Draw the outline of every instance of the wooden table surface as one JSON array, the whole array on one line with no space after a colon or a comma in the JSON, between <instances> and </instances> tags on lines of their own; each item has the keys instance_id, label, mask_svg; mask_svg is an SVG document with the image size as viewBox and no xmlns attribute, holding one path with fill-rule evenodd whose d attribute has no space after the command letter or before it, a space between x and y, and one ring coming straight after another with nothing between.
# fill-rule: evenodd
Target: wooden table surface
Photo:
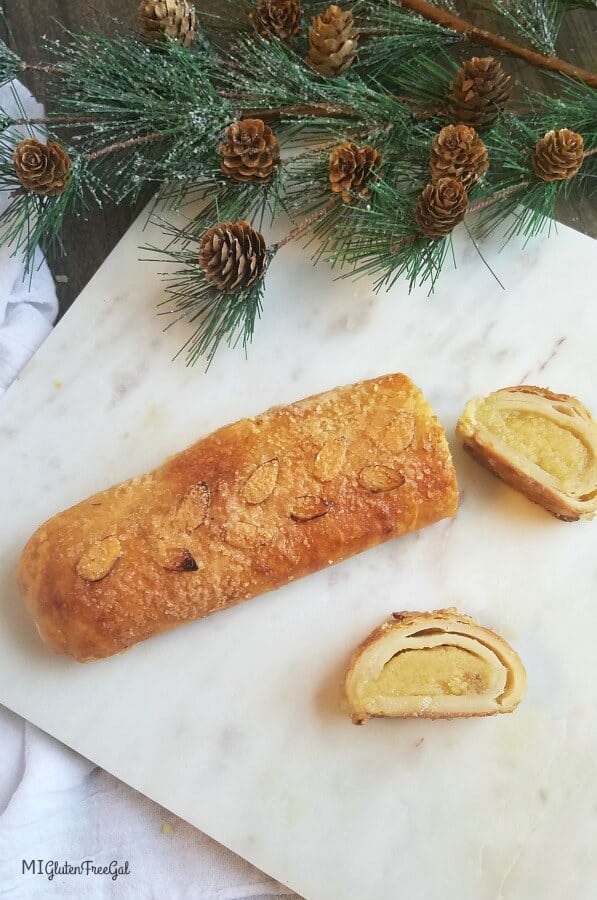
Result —
<instances>
[{"instance_id":1,"label":"wooden table surface","mask_svg":"<svg viewBox=\"0 0 597 900\"><path fill-rule=\"evenodd\" d=\"M29 62L42 58L41 44L44 36L51 38L60 36L60 28L54 19L75 30L95 28L104 33L113 32L117 26L111 17L130 22L134 21L137 4L135 0L46 0L4 0L3 7L12 34L8 41ZM94 210L86 223L79 220L65 227L63 240L66 255L50 260L53 272L58 278L58 290L62 312L70 305L126 230L150 194L146 194L135 207L106 205L100 210ZM592 70L597 69L597 14L578 10L567 14L558 45L559 55ZM568 201L559 205L558 216L560 221L597 238L597 200L576 196L573 191ZM537 86L541 85L541 76L535 69L530 74L527 67L524 80ZM33 78L29 83L40 99L44 100L43 81ZM197 0L196 6L213 8L214 0ZM0 33L6 40L6 31L1 26Z\"/></svg>"}]
</instances>

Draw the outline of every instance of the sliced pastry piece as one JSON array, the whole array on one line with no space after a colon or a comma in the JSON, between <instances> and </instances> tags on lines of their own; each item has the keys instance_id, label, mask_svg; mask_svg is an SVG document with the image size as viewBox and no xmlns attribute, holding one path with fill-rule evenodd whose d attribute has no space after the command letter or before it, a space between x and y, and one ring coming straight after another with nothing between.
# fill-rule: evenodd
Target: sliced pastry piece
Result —
<instances>
[{"instance_id":1,"label":"sliced pastry piece","mask_svg":"<svg viewBox=\"0 0 597 900\"><path fill-rule=\"evenodd\" d=\"M372 716L444 718L482 716L512 712L523 697L526 687L526 673L520 658L504 639L453 608L429 612L398 612L368 636L352 655L345 683L346 695L354 724L361 724Z\"/></svg>"},{"instance_id":2,"label":"sliced pastry piece","mask_svg":"<svg viewBox=\"0 0 597 900\"><path fill-rule=\"evenodd\" d=\"M474 398L467 404L456 429L466 448L474 457L501 479L555 516L565 521L575 521L582 517L590 520L597 511L597 423L589 412L576 398L537 387L521 385L496 391L484 398Z\"/></svg>"}]
</instances>

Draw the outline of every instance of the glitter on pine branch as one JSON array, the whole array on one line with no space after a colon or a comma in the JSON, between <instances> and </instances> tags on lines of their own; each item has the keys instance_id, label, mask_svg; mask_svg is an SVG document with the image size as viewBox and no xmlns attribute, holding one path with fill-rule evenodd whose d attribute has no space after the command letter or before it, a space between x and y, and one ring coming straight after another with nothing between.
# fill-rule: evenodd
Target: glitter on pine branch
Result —
<instances>
[{"instance_id":1,"label":"glitter on pine branch","mask_svg":"<svg viewBox=\"0 0 597 900\"><path fill-rule=\"evenodd\" d=\"M571 9L580 8L597 11L597 0L490 0L490 7L498 14L500 23L514 34L519 36L532 47L545 55L554 56L556 51L556 44L565 13Z\"/></svg>"},{"instance_id":2,"label":"glitter on pine branch","mask_svg":"<svg viewBox=\"0 0 597 900\"><path fill-rule=\"evenodd\" d=\"M229 50L233 60L234 96L237 108L241 113L245 110L262 117L272 114L283 122L300 120L301 125L326 131L384 123L406 119L411 115L408 106L388 92L367 83L353 71L341 78L325 78L311 69L293 47L281 41L267 39L258 34L239 36ZM221 91L230 89L231 72L223 66L214 78Z\"/></svg>"},{"instance_id":3,"label":"glitter on pine branch","mask_svg":"<svg viewBox=\"0 0 597 900\"><path fill-rule=\"evenodd\" d=\"M423 53L436 51L439 45L445 49L462 47L464 41L461 35L414 15L390 0L379 2L375 0L361 0L351 7L354 13L356 26L360 31L362 38L359 51L358 69L371 77L382 80L388 76L395 82L400 82L401 76L416 67L419 56Z\"/></svg>"},{"instance_id":4,"label":"glitter on pine branch","mask_svg":"<svg viewBox=\"0 0 597 900\"><path fill-rule=\"evenodd\" d=\"M179 208L188 218L183 228L164 224L166 246L159 254L178 268L169 278L163 311L196 324L185 346L189 363L205 354L210 361L220 342L249 344L262 306L264 280L234 292L217 291L200 267L196 247L216 222L250 220L255 228L287 211L294 222L285 236L268 249L269 258L293 239L313 246L313 260L346 267L343 276L372 275L376 288L392 286L400 276L433 287L451 249L451 236L422 237L420 229L433 233L434 222L417 220L415 210L430 179L430 150L442 127L455 121L454 80L479 33L437 13L456 13L452 1L357 0L340 4L353 13L359 51L343 74L325 78L307 63L310 21L330 4L321 0L303 0L300 29L285 37L261 34L255 26L255 0L230 1L222 11L204 14L206 24L190 49L171 40L151 47L130 33L111 39L92 34L70 35L49 47L49 60L27 65L8 49L0 47L0 76L7 78L32 67L45 75L54 93L52 112L43 122L51 141L63 135L74 166L67 190L58 197L40 197L16 184L11 145L0 147L0 182L15 193L5 216L4 242L25 254L30 266L35 243L57 247L64 214L84 214L84 204L108 195L120 202L131 202L146 184L155 184L161 208ZM553 75L554 97L526 91L521 108L504 109L507 92L491 59L492 73L486 96L502 98L477 124L489 155L489 171L469 184L467 227L473 237L504 225L507 237L520 233L530 238L553 219L556 200L576 186L587 191L596 180L597 104L595 91L581 80ZM262 118L291 155L283 158L261 183L238 183L221 171L220 147L228 126L248 118ZM547 131L570 128L584 138L585 160L575 177L547 183L533 169L533 151ZM345 142L355 142L355 173L341 172L341 193L335 192L330 173L330 150ZM524 12L522 24L532 31L532 11L555 9L555 0L493 0ZM384 159L368 190L363 190L360 145L370 147L363 158ZM459 98L464 123L480 110L465 107ZM481 79L487 59L475 64ZM558 0L560 7L575 5L573 0ZM189 204L201 201L198 213ZM593 7L596 0L578 0Z\"/></svg>"},{"instance_id":5,"label":"glitter on pine branch","mask_svg":"<svg viewBox=\"0 0 597 900\"><path fill-rule=\"evenodd\" d=\"M93 117L89 122L76 122L73 143L97 162L97 172L116 200L135 199L144 184L181 180L185 182L202 179L206 168L213 167L213 149L226 125L234 119L233 106L213 87L213 54L203 49L192 52L170 40L156 49L133 37L109 38L94 34L72 34L66 31L65 40L49 45L48 49L53 62L63 73L55 79L57 94L54 110L56 116ZM149 136L161 136L158 141L148 140ZM114 152L104 153L109 146Z\"/></svg>"}]
</instances>

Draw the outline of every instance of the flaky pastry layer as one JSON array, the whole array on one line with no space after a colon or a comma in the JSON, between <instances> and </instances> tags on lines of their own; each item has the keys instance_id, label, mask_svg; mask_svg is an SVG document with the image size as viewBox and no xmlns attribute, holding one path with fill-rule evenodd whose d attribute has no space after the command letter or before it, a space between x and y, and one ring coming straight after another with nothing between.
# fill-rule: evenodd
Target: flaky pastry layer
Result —
<instances>
[{"instance_id":1,"label":"flaky pastry layer","mask_svg":"<svg viewBox=\"0 0 597 900\"><path fill-rule=\"evenodd\" d=\"M574 521L580 518L592 518L597 511L597 424L589 411L576 398L537 387L521 385L497 391L484 398L474 398L467 404L456 429L467 450L489 470L532 501L564 521Z\"/></svg>"},{"instance_id":2,"label":"flaky pastry layer","mask_svg":"<svg viewBox=\"0 0 597 900\"><path fill-rule=\"evenodd\" d=\"M504 639L453 608L429 612L398 612L366 638L352 655L345 682L346 696L353 721L358 725L373 717L410 717L443 718L482 716L513 712L526 690L526 673L520 658Z\"/></svg>"}]
</instances>

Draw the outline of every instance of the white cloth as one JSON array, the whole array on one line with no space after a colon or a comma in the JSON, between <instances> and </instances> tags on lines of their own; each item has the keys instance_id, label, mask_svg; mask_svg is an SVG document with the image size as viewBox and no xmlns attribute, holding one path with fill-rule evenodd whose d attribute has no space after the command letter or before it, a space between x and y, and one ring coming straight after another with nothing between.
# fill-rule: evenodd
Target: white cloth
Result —
<instances>
[{"instance_id":1,"label":"white cloth","mask_svg":"<svg viewBox=\"0 0 597 900\"><path fill-rule=\"evenodd\" d=\"M208 837L139 794L0 705L0 896L16 900L35 900L48 897L123 900L237 900L289 895L289 891ZM0 250L0 396L50 332L58 310L55 289L46 262L38 253L30 282L19 260L5 248ZM43 115L43 109L21 85L14 83L0 88L0 107L10 116ZM52 864L78 866L89 860L95 867L109 867L113 860L122 867L128 860L129 874L120 874L113 880L110 874L57 874L50 880ZM44 875L23 870L23 861L30 865L32 860L42 860ZM9 200L0 193L0 211Z\"/></svg>"},{"instance_id":2,"label":"white cloth","mask_svg":"<svg viewBox=\"0 0 597 900\"><path fill-rule=\"evenodd\" d=\"M11 249L3 246L0 250L0 395L4 392L50 332L58 311L58 304L54 284L47 265L39 250L34 260L32 276L25 275L19 255L13 256ZM0 108L8 116L15 118L43 116L43 108L19 82L12 81L0 87ZM10 202L7 192L0 192L0 212L4 211Z\"/></svg>"},{"instance_id":3,"label":"white cloth","mask_svg":"<svg viewBox=\"0 0 597 900\"><path fill-rule=\"evenodd\" d=\"M110 900L242 900L246 898L295 897L286 889L225 848L12 713L0 706L0 896L16 900L37 900L43 898ZM96 867L109 865L113 859L122 867L128 860L130 874L117 876L88 874L57 875L52 879L23 870L23 861L40 860L77 865L89 859Z\"/></svg>"}]
</instances>

